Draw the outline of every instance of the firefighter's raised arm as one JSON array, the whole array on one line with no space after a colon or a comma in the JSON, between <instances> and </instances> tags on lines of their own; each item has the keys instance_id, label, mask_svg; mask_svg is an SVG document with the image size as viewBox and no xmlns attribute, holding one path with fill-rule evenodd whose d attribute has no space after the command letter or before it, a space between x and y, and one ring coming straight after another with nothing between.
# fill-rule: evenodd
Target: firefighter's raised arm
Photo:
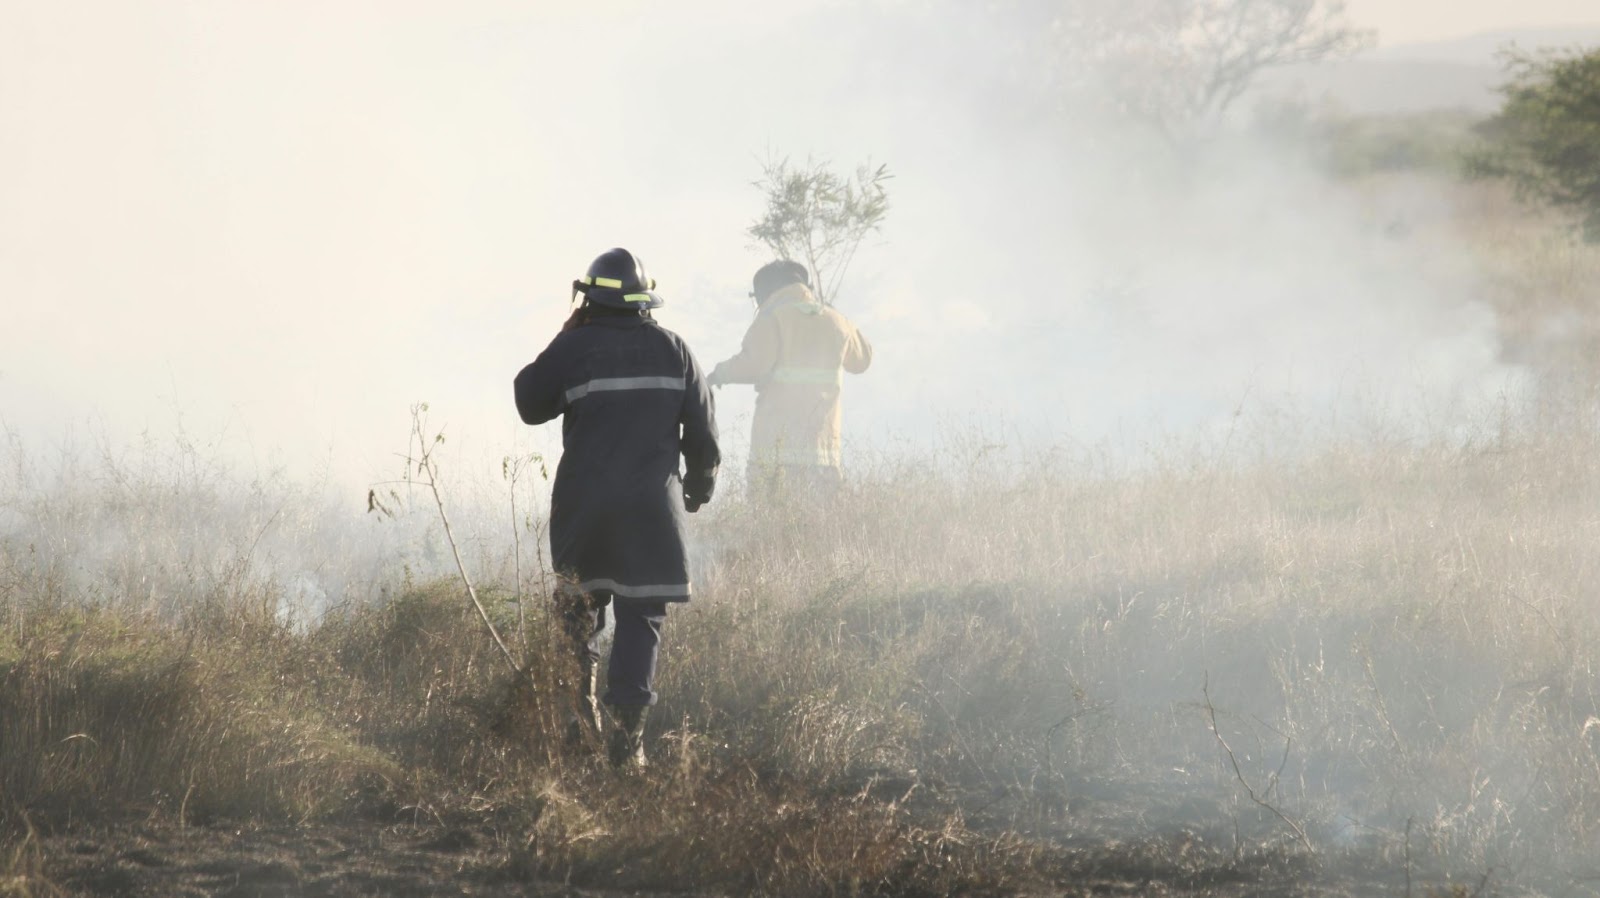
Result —
<instances>
[{"instance_id":1,"label":"firefighter's raised arm","mask_svg":"<svg viewBox=\"0 0 1600 898\"><path fill-rule=\"evenodd\" d=\"M514 393L517 409L523 422L532 425L541 424L553 419L561 414L563 393L562 358L560 347L563 336L559 335L532 363L524 367L514 378Z\"/></svg>"},{"instance_id":2,"label":"firefighter's raised arm","mask_svg":"<svg viewBox=\"0 0 1600 898\"><path fill-rule=\"evenodd\" d=\"M716 366L710 376L710 383L715 386L726 384L755 384L764 382L778 363L780 351L780 336L778 326L773 316L758 314L744 336L740 352Z\"/></svg>"}]
</instances>

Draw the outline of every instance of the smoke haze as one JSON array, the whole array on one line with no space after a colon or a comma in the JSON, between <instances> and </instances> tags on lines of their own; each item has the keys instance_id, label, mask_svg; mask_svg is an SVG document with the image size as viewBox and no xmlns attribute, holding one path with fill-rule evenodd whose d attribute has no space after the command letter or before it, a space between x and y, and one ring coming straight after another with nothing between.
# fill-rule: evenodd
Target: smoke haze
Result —
<instances>
[{"instance_id":1,"label":"smoke haze","mask_svg":"<svg viewBox=\"0 0 1600 898\"><path fill-rule=\"evenodd\" d=\"M0 335L0 416L28 440L49 444L88 426L115 440L184 427L250 463L369 481L404 445L407 407L426 399L453 436L494 456L525 435L510 407L509 376L541 349L567 311L567 284L599 250L624 244L643 256L669 300L662 322L685 335L707 366L733 352L749 319L747 276L763 259L742 232L761 207L751 184L767 154L890 164L892 208L882 236L863 249L839 303L878 346L878 365L848 386L846 440L855 446L924 441L953 420L994 419L1049 440L1128 440L1221 427L1254 402L1317 420L1427 411L1444 419L1519 390L1519 372L1500 363L1492 315L1475 300L1473 267L1431 228L1425 241L1406 237L1413 225L1448 213L1443 193L1336 190L1292 157L1247 140L1221 140L1179 162L1162 143L1066 105L1033 76L1017 29L942 5L795 3L781 9L705 1L670 13L624 2L567 10L544 5L338 4L325 8L188 3L12 7L0 37L0 292L10 324ZM751 403L748 391L721 390L724 425L737 454Z\"/></svg>"},{"instance_id":2,"label":"smoke haze","mask_svg":"<svg viewBox=\"0 0 1600 898\"><path fill-rule=\"evenodd\" d=\"M714 686L670 693L662 720L781 713L769 695L805 680L837 699L833 675L907 651L883 706L842 707L877 727L926 695L927 732L963 738L937 690L1025 758L1071 744L1086 778L1109 770L1166 799L1192 794L1231 800L1235 840L1247 773L1327 824L1315 837L1340 846L1376 826L1410 886L1413 817L1435 835L1438 858L1581 857L1600 803L1591 731L1600 727L1600 683L1593 677L1593 435L1536 429L1510 450L1469 440L1363 441L1347 435L1455 436L1518 414L1541 383L1520 360L1595 353L1547 294L1580 309L1596 264L1545 222L1495 223L1529 243L1496 264L1472 218L1483 197L1441 173L1330 177L1303 141L1242 107L1206 140L1174 141L1119 114L1092 76L1062 87L1063 59L1046 51L1037 3L979 4L955 0L606 2L14 3L0 3L0 424L25 451L0 452L0 589L182 610L207 597L243 595L298 625L454 574L457 544L481 586L549 596L540 463L552 469L560 427L524 428L513 410L511 377L546 345L569 312L569 284L601 250L624 245L642 256L668 302L658 315L710 366L734 353L751 318L749 277L767 258L744 233L764 205L753 185L766 158L888 164L891 210L835 299L875 345L872 370L845 383L846 466L860 469L847 510L783 509L721 501L693 522L695 605L674 617L670 676ZM453 537L444 538L429 492L396 484L395 516L364 512L368 485L398 476L418 401L445 433ZM739 481L754 398L746 387L717 392L730 484ZM1173 445L1217 451L1122 479L1076 464L1010 469L992 459L1140 462ZM857 617L888 613L891 624L858 643L841 636ZM833 652L811 681L784 668L810 652ZM734 629L755 640L736 670L721 636ZM1496 320L1508 296L1531 308L1523 323ZM509 484L501 459L541 451ZM1138 811L1138 827L1204 816ZM1242 750L1244 774L1217 754L1224 735ZM1228 464L1262 447L1289 463Z\"/></svg>"}]
</instances>

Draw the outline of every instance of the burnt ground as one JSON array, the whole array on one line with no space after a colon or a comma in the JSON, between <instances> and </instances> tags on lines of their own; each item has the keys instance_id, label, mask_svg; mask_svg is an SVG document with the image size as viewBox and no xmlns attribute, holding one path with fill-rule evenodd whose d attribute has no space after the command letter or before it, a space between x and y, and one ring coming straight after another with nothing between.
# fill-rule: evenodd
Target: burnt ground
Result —
<instances>
[{"instance_id":1,"label":"burnt ground","mask_svg":"<svg viewBox=\"0 0 1600 898\"><path fill-rule=\"evenodd\" d=\"M99 831L85 831L39 838L40 879L66 894L90 896L233 896L240 898L275 898L293 896L602 896L605 892L572 888L555 881L519 881L504 849L491 833L463 827L351 823L306 825L215 822L201 827L146 823Z\"/></svg>"},{"instance_id":2,"label":"burnt ground","mask_svg":"<svg viewBox=\"0 0 1600 898\"><path fill-rule=\"evenodd\" d=\"M267 898L298 896L574 896L578 898L665 894L606 888L593 874L582 887L520 869L516 853L488 828L433 823L390 825L373 822L294 824L231 823L218 821L198 827L146 822L105 829L79 828L72 832L36 837L30 844L36 876L0 886L0 894L99 896L228 896ZM1079 896L1326 896L1399 895L1411 892L1391 876L1369 879L1359 864L1341 863L1339 871L1284 853L1240 857L1199 844L1192 834L1180 832L1133 841L1069 839L1038 862L1045 883L1008 894ZM1426 889L1419 883L1414 895L1467 894L1443 889Z\"/></svg>"},{"instance_id":3,"label":"burnt ground","mask_svg":"<svg viewBox=\"0 0 1600 898\"><path fill-rule=\"evenodd\" d=\"M64 825L48 833L35 832L8 857L14 878L0 878L0 895L141 896L233 896L260 898L311 896L574 896L578 898L680 895L745 895L747 888L640 891L635 884L661 881L645 868L566 871L540 867L523 841L526 834L489 814L458 809L443 816L384 804L336 820L301 823L217 819L181 826L169 815ZM1027 880L1006 877L1003 885L982 875L960 881L973 883L967 894L1047 896L1283 896L1459 898L1500 893L1487 881L1466 885L1408 877L1403 865L1368 846L1337 857L1305 853L1269 816L1248 821L1221 802L1181 796L1169 787L1074 784L1062 790L1016 787L980 792L947 787L923 790L914 816L935 821L956 807L970 832L1026 842ZM939 895L913 874L904 885L841 883L830 894ZM910 794L905 780L897 780L887 792ZM1241 841L1240 832L1255 825L1258 837ZM1189 826L1151 824L1187 818Z\"/></svg>"}]
</instances>

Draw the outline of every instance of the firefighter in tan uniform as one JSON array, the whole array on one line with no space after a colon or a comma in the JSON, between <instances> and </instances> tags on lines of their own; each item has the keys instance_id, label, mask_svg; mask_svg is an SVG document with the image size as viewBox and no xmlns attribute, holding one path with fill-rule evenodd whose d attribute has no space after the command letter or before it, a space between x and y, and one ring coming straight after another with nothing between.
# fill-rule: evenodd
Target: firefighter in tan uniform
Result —
<instances>
[{"instance_id":1,"label":"firefighter in tan uniform","mask_svg":"<svg viewBox=\"0 0 1600 898\"><path fill-rule=\"evenodd\" d=\"M757 492L767 494L779 490L828 497L841 487L841 389L843 373L860 374L872 364L872 346L845 316L820 302L810 289L807 268L796 262L781 259L764 266L754 274L752 295L759 309L738 354L716 366L708 378L709 384L753 384L758 394L751 434L750 484Z\"/></svg>"}]
</instances>

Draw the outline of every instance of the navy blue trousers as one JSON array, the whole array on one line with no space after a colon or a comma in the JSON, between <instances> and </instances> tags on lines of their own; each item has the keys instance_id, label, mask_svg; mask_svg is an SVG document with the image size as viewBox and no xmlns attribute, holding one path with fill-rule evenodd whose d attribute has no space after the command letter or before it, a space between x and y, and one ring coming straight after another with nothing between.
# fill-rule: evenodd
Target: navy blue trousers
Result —
<instances>
[{"instance_id":1,"label":"navy blue trousers","mask_svg":"<svg viewBox=\"0 0 1600 898\"><path fill-rule=\"evenodd\" d=\"M597 665L600 659L599 640L605 627L607 607L611 608L616 619L611 652L607 664L607 687L602 699L608 705L655 705L657 698L653 685L667 603L616 598L608 591L598 591L587 595L569 593L562 605L563 621L568 634L577 643L579 658L588 666Z\"/></svg>"}]
</instances>

